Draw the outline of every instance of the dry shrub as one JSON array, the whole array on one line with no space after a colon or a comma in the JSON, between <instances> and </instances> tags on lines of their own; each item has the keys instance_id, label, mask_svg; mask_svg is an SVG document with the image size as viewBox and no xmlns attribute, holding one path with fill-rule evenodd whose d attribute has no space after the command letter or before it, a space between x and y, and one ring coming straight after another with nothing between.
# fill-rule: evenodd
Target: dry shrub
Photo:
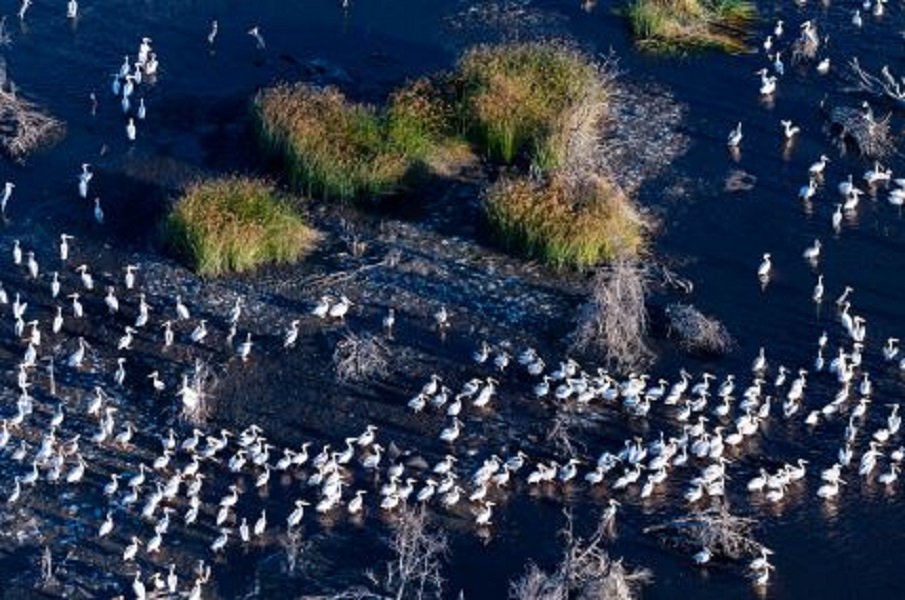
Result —
<instances>
[{"instance_id":1,"label":"dry shrub","mask_svg":"<svg viewBox=\"0 0 905 600\"><path fill-rule=\"evenodd\" d=\"M564 164L569 140L573 130L587 123L595 127L605 114L607 91L600 66L581 52L560 44L545 42L541 43L513 43L494 46L478 46L467 51L460 60L455 76L460 90L461 103L460 110L467 130L488 155L509 164L521 153L528 153L530 161L546 171Z\"/></svg>"},{"instance_id":2,"label":"dry shrub","mask_svg":"<svg viewBox=\"0 0 905 600\"><path fill-rule=\"evenodd\" d=\"M516 248L553 266L585 268L625 255L634 255L642 249L644 241L642 220L627 197L611 182L599 176L588 174L577 180L554 173L546 180L508 176L502 177L485 192L486 208L490 224L498 233L506 246Z\"/></svg>"},{"instance_id":3,"label":"dry shrub","mask_svg":"<svg viewBox=\"0 0 905 600\"><path fill-rule=\"evenodd\" d=\"M358 382L387 377L389 373L389 366L390 350L377 337L369 334L358 335L352 332L347 332L337 344L334 351L333 360L337 379L343 382L347 381Z\"/></svg>"},{"instance_id":4,"label":"dry shrub","mask_svg":"<svg viewBox=\"0 0 905 600\"><path fill-rule=\"evenodd\" d=\"M65 132L65 125L57 119L45 113L37 106L21 97L14 92L8 92L0 90L0 147L8 157L19 160L35 150L55 142L62 138Z\"/></svg>"},{"instance_id":5,"label":"dry shrub","mask_svg":"<svg viewBox=\"0 0 905 600\"><path fill-rule=\"evenodd\" d=\"M431 531L427 528L425 507L415 508L404 504L392 526L392 535L389 545L395 557L387 564L386 588L397 600L410 599L441 598L443 589L442 566L448 551L448 542L446 536L440 531Z\"/></svg>"},{"instance_id":6,"label":"dry shrub","mask_svg":"<svg viewBox=\"0 0 905 600\"><path fill-rule=\"evenodd\" d=\"M747 557L757 557L764 547L752 538L752 531L757 522L753 519L738 517L731 514L726 506L723 504L703 511L697 511L662 524L645 528L644 533L656 535L662 544L675 548L684 553L692 553L706 547L715 558L738 560Z\"/></svg>"},{"instance_id":7,"label":"dry shrub","mask_svg":"<svg viewBox=\"0 0 905 600\"><path fill-rule=\"evenodd\" d=\"M574 536L571 512L566 511L567 522L560 534L566 539L563 556L553 573L547 573L531 562L523 576L510 584L510 598L517 600L629 600L640 597L640 588L652 579L652 574L646 569L631 570L625 567L620 559L612 560L603 545L607 538L607 521L602 518L593 534L586 540Z\"/></svg>"},{"instance_id":8,"label":"dry shrub","mask_svg":"<svg viewBox=\"0 0 905 600\"><path fill-rule=\"evenodd\" d=\"M679 303L674 303L666 307L665 313L669 322L669 330L671 334L676 334L682 347L689 352L712 354L726 354L734 347L734 341L725 326L714 318L705 316L693 306Z\"/></svg>"},{"instance_id":9,"label":"dry shrub","mask_svg":"<svg viewBox=\"0 0 905 600\"><path fill-rule=\"evenodd\" d=\"M408 170L411 160L399 149L388 143L383 119L373 107L349 102L336 88L319 88L302 84L281 85L263 90L254 98L254 110L260 138L266 147L283 158L290 181L308 194L343 200L362 198L372 199L393 191Z\"/></svg>"},{"instance_id":10,"label":"dry shrub","mask_svg":"<svg viewBox=\"0 0 905 600\"><path fill-rule=\"evenodd\" d=\"M165 227L166 235L175 248L188 259L199 274L213 276L250 270L264 263L286 263L295 261L312 248L317 235L288 204L278 199L272 185L260 180L241 177L228 177L198 182L190 186L169 215Z\"/></svg>"},{"instance_id":11,"label":"dry shrub","mask_svg":"<svg viewBox=\"0 0 905 600\"><path fill-rule=\"evenodd\" d=\"M648 326L648 315L646 304L649 283L646 270L636 262L621 258L605 268L598 270L592 281L591 297L579 312L578 324L574 335L573 346L579 350L600 352L610 366L618 370L629 370L641 365L650 359L652 353L645 342Z\"/></svg>"}]
</instances>

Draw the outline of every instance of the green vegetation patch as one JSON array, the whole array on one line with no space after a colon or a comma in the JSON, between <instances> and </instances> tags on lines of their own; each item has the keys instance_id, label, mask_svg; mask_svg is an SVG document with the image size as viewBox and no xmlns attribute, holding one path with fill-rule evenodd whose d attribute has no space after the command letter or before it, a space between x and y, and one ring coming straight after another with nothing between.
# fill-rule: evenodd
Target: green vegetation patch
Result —
<instances>
[{"instance_id":1,"label":"green vegetation patch","mask_svg":"<svg viewBox=\"0 0 905 600\"><path fill-rule=\"evenodd\" d=\"M313 247L317 235L287 203L279 200L272 185L260 180L241 177L227 177L199 182L189 187L170 213L165 224L166 237L179 253L186 257L195 271L204 276L214 276L247 271L266 263L287 263L296 261Z\"/></svg>"},{"instance_id":2,"label":"green vegetation patch","mask_svg":"<svg viewBox=\"0 0 905 600\"><path fill-rule=\"evenodd\" d=\"M743 52L746 48L742 40L746 29L757 18L755 5L745 0L631 0L626 11L633 32L643 47L661 51L714 48L730 52Z\"/></svg>"},{"instance_id":3,"label":"green vegetation patch","mask_svg":"<svg viewBox=\"0 0 905 600\"><path fill-rule=\"evenodd\" d=\"M295 86L281 85L260 91L254 101L254 110L260 136L266 147L283 157L290 182L309 195L346 200L378 197L394 190L410 166L411 159L387 141L385 121L372 107L350 102L335 88L319 88L300 84Z\"/></svg>"},{"instance_id":4,"label":"green vegetation patch","mask_svg":"<svg viewBox=\"0 0 905 600\"><path fill-rule=\"evenodd\" d=\"M260 138L267 148L283 158L290 183L309 195L342 200L374 200L398 190L404 179L413 168L434 161L451 142L448 138L451 120L447 105L428 79L420 79L406 85L392 94L384 111L371 106L350 102L335 88L318 88L306 85L281 85L261 91L254 100L254 111Z\"/></svg>"},{"instance_id":5,"label":"green vegetation patch","mask_svg":"<svg viewBox=\"0 0 905 600\"><path fill-rule=\"evenodd\" d=\"M507 246L524 252L556 267L586 268L617 257L637 255L644 246L643 223L628 198L605 179L590 174L577 182L556 174L545 181L535 181L527 177L502 177L486 191L486 205L490 224Z\"/></svg>"},{"instance_id":6,"label":"green vegetation patch","mask_svg":"<svg viewBox=\"0 0 905 600\"><path fill-rule=\"evenodd\" d=\"M567 157L570 131L589 122L596 124L605 112L607 92L599 66L579 51L555 43L513 43L494 46L479 46L466 52L460 61L455 76L459 87L460 101L459 113L470 136L490 157L511 164L520 153L526 153L532 163L546 171L561 166Z\"/></svg>"}]
</instances>

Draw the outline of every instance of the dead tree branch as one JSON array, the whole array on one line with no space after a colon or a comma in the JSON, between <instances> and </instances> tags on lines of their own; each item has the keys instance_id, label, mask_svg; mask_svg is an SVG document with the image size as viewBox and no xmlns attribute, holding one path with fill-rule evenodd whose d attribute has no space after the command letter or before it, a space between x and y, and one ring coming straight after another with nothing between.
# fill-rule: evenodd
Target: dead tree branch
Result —
<instances>
[{"instance_id":1,"label":"dead tree branch","mask_svg":"<svg viewBox=\"0 0 905 600\"><path fill-rule=\"evenodd\" d=\"M692 305L675 303L667 306L665 312L669 322L669 332L678 336L681 346L688 352L720 355L728 353L734 347L734 341L725 326L716 319L704 315Z\"/></svg>"},{"instance_id":2,"label":"dead tree branch","mask_svg":"<svg viewBox=\"0 0 905 600\"><path fill-rule=\"evenodd\" d=\"M566 523L560 533L565 540L563 556L555 571L549 574L532 563L528 566L525 574L510 585L510 598L517 600L567 600L573 598L585 600L630 600L639 596L640 588L652 578L650 571L643 569L631 570L626 568L620 559L612 560L603 545L607 538L607 526L603 518L587 541L575 535L571 511L565 510Z\"/></svg>"},{"instance_id":3,"label":"dead tree branch","mask_svg":"<svg viewBox=\"0 0 905 600\"><path fill-rule=\"evenodd\" d=\"M857 57L853 57L849 62L849 77L854 81L855 87L854 91L863 92L891 99L897 106L905 107L905 79L901 78L897 80L885 65L881 70L879 77L871 74L861 67Z\"/></svg>"},{"instance_id":4,"label":"dead tree branch","mask_svg":"<svg viewBox=\"0 0 905 600\"><path fill-rule=\"evenodd\" d=\"M752 530L757 523L754 519L738 517L731 514L724 504L720 506L695 512L660 525L651 526L644 529L644 533L654 534L665 545L687 553L694 553L704 548L708 549L713 557L727 559L736 561L746 557L754 557L759 556L764 546L752 538Z\"/></svg>"},{"instance_id":5,"label":"dead tree branch","mask_svg":"<svg viewBox=\"0 0 905 600\"><path fill-rule=\"evenodd\" d=\"M861 108L837 107L829 110L828 117L832 125L840 131L839 136L841 144L848 140L854 143L860 153L864 156L872 158L882 158L888 156L894 149L889 122L890 122L891 114L879 119L875 118L870 109L865 103Z\"/></svg>"},{"instance_id":6,"label":"dead tree branch","mask_svg":"<svg viewBox=\"0 0 905 600\"><path fill-rule=\"evenodd\" d=\"M584 351L593 350L600 352L610 367L619 370L629 370L639 366L651 359L652 353L645 342L648 326L648 314L645 301L648 289L648 271L637 263L621 258L607 268L599 270L593 279L591 298L579 312L578 325L574 334L574 348Z\"/></svg>"},{"instance_id":7,"label":"dead tree branch","mask_svg":"<svg viewBox=\"0 0 905 600\"><path fill-rule=\"evenodd\" d=\"M398 600L409 599L438 598L442 597L443 581L441 570L448 548L447 537L441 532L428 531L426 524L426 516L424 508L411 508L406 506L399 513L392 527L393 534L389 544L395 556L387 565L386 589Z\"/></svg>"},{"instance_id":8,"label":"dead tree branch","mask_svg":"<svg viewBox=\"0 0 905 600\"><path fill-rule=\"evenodd\" d=\"M55 118L42 112L37 106L12 92L0 90L0 146L7 156L13 159L20 159L31 152L60 138L65 130L64 124Z\"/></svg>"},{"instance_id":9,"label":"dead tree branch","mask_svg":"<svg viewBox=\"0 0 905 600\"><path fill-rule=\"evenodd\" d=\"M390 350L384 343L375 336L367 333L359 335L350 331L338 342L334 350L333 359L337 379L342 382L359 382L377 378L385 378L389 373L389 364Z\"/></svg>"}]
</instances>

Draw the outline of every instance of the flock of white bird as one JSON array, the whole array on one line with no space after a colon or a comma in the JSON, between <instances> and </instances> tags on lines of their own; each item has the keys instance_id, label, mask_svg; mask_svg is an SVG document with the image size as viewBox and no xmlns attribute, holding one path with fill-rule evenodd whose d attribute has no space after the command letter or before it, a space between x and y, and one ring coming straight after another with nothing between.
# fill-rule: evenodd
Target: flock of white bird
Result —
<instances>
[{"instance_id":1,"label":"flock of white bird","mask_svg":"<svg viewBox=\"0 0 905 600\"><path fill-rule=\"evenodd\" d=\"M356 518L370 511L390 513L407 504L423 504L471 520L478 529L494 525L494 511L514 489L569 486L608 490L606 518L612 520L624 501L654 502L669 485L684 485L683 499L692 508L725 496L733 463L758 460L758 441L771 421L800 421L810 429L845 422L836 458L813 472L801 457L768 468L765 460L744 490L776 505L788 501L788 492L810 477L819 482L814 495L830 503L853 478L874 478L885 487L897 484L905 449L897 444L901 425L898 403L872 410L874 383L862 366L867 320L854 312L850 286L834 301L838 311L838 353L827 361L828 332L817 339L815 364L792 369L774 363L761 347L748 376L680 373L673 382L637 373L620 378L601 368L586 369L568 357L551 370L539 351L483 342L473 352L474 377L457 385L434 373L407 401L408 408L436 426L438 442L422 451L435 460L426 466L406 463L406 453L394 454L374 424L346 436L279 447L255 424L241 430L163 432L156 455L125 472L111 469L108 455L128 457L147 434L116 414L135 414L122 398L128 383L145 393L172 399L172 405L193 412L205 397L190 368L176 381L167 381L160 371L128 373L133 344L156 345L160 353L213 347L208 319L195 319L183 299L150 298L137 280L138 265L125 265L121 277L102 276L97 286L88 264L74 264L69 235L61 234L57 255L41 259L15 239L6 272L18 287L7 291L0 283L0 306L9 308L21 357L14 371L18 393L14 414L0 420L0 445L17 471L3 492L9 508L27 501L36 487L69 485L106 498L107 505L95 538L133 570L130 587L138 600L162 593L200 599L212 573L205 560L187 577L166 560L173 531L191 529L206 537L211 558L222 559L233 545L274 543L278 536L303 528L307 512ZM521 448L507 455L456 453L470 422L478 422L501 401L616 408L627 421L654 419L666 426L649 440L636 437L582 456L531 457ZM145 119L144 99L133 105L134 88L159 69L149 38L142 38L135 63L127 56L111 84L127 118L127 138L136 140L135 119ZM321 297L309 314L290 321L274 345L288 352L296 347L304 318L343 323L356 303L340 293L339 298ZM62 351L64 358L55 369L98 374L98 384L81 400L39 386L38 365L53 364ZM256 358L252 331L233 342L243 318L243 300L237 297L231 311L216 323L227 328L226 343L240 363ZM773 95L784 69L777 43L784 34L781 20L764 45L773 66L758 71L762 95ZM122 336L90 345L84 336L71 336L72 325L93 320L120 324ZM877 163L863 177L866 186L896 185L888 200L899 207L905 200L905 182ZM855 211L863 193L850 176L837 187L841 199L831 225L838 232L845 213ZM798 196L809 202L819 193L830 159L823 155L809 169L809 181ZM756 586L767 586L773 566L767 548L748 565ZM882 352L884 360L905 372L898 338L888 338ZM287 506L271 501L266 489L299 481ZM837 387L832 397L807 394L809 380L818 376ZM86 163L78 176L78 196L88 199L93 173ZM440 334L452 327L452 316L443 305L431 317ZM772 275L772 256L766 252L756 274L766 283ZM382 321L385 335L392 338L398 315L391 307ZM802 253L815 266L822 256L819 238ZM741 122L728 136L729 148L737 151L743 139ZM10 181L0 196L0 211L4 216L15 185ZM786 119L780 123L787 142L799 135L799 128ZM711 548L701 548L691 559L702 565L712 560ZM823 275L818 275L812 300L825 302ZM805 22L800 34L818 40L814 24ZM266 47L257 27L249 31L261 51ZM95 199L94 220L105 223L99 199ZM68 17L77 17L78 4L69 0ZM219 29L216 20L207 39L212 45ZM815 67L822 74L830 67L826 57ZM23 18L30 2L25 0L19 15ZM881 0L871 10L883 12Z\"/></svg>"}]
</instances>

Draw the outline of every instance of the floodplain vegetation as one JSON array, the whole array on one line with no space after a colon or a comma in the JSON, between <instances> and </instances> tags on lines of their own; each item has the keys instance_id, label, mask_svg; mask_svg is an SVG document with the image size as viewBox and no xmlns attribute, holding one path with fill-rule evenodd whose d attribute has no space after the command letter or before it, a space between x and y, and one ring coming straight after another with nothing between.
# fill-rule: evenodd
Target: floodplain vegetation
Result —
<instances>
[{"instance_id":1,"label":"floodplain vegetation","mask_svg":"<svg viewBox=\"0 0 905 600\"><path fill-rule=\"evenodd\" d=\"M734 53L746 51L745 39L747 31L757 17L755 5L745 0L631 0L625 11L632 31L641 47L652 50L670 52L700 49L716 49Z\"/></svg>"},{"instance_id":2,"label":"floodplain vegetation","mask_svg":"<svg viewBox=\"0 0 905 600\"><path fill-rule=\"evenodd\" d=\"M636 255L644 246L644 225L632 203L604 174L574 168L588 163L586 156L600 148L586 140L597 139L604 124L612 76L587 55L563 44L547 42L478 46L466 51L452 72L416 80L393 92L384 108L351 102L337 89L283 84L260 91L252 103L256 128L263 147L281 160L288 181L298 191L321 199L372 203L404 189L424 171L442 172L438 165L455 164L465 144L485 159L493 182L484 195L488 222L502 245L558 268L587 268L622 255Z\"/></svg>"},{"instance_id":3,"label":"floodplain vegetation","mask_svg":"<svg viewBox=\"0 0 905 600\"><path fill-rule=\"evenodd\" d=\"M164 225L164 235L177 253L184 257L195 271L203 276L217 276L248 271L265 264L294 262L307 253L314 245L318 236L315 230L308 226L295 208L279 197L273 185L263 180L236 176L197 181L188 188L169 214Z\"/></svg>"}]
</instances>

